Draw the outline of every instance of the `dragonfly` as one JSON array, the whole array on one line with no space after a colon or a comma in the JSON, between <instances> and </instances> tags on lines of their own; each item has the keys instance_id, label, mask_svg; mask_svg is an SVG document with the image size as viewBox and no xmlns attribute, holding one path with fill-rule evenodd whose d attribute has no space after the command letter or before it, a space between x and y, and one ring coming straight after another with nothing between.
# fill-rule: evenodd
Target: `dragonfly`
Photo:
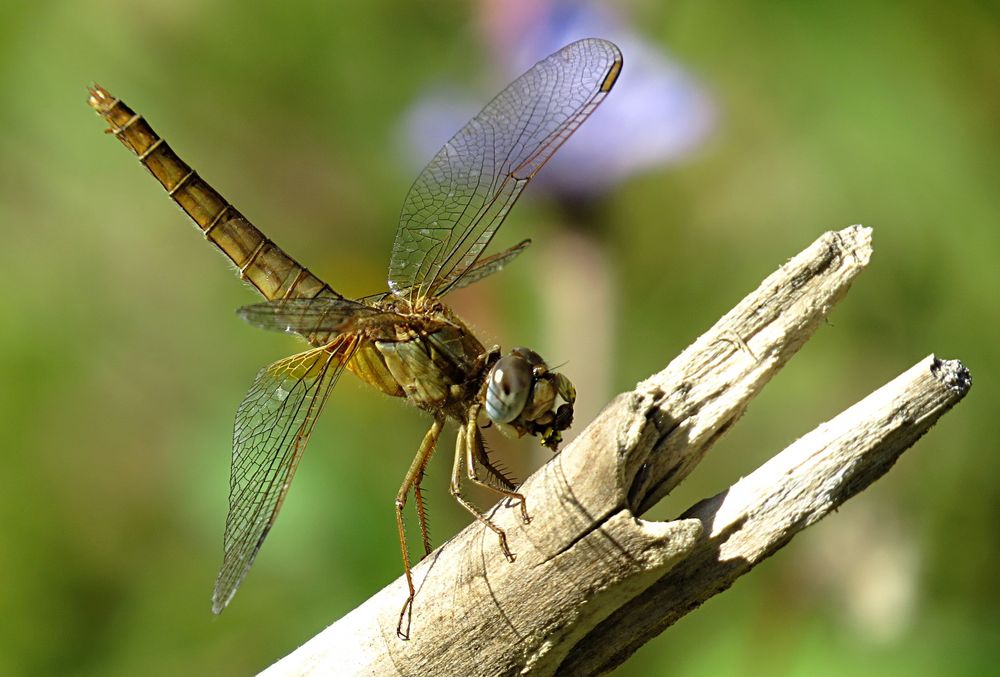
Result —
<instances>
[{"instance_id":1,"label":"dragonfly","mask_svg":"<svg viewBox=\"0 0 1000 677\"><path fill-rule=\"evenodd\" d=\"M237 410L233 435L229 508L225 526L223 562L212 593L213 613L224 611L249 571L280 510L319 413L345 369L385 394L404 398L433 418L395 498L395 514L408 596L400 613L397 634L408 639L415 595L403 510L412 493L425 556L431 552L421 481L448 418L458 423L450 491L456 501L498 538L500 551L508 561L514 561L505 532L463 494L463 479L491 490L529 522L525 498L511 479L490 459L480 428L492 425L511 436L534 436L555 453L572 421L576 390L568 377L550 368L534 350L518 347L504 354L497 345L487 349L441 298L499 271L527 248L529 239L486 257L484 251L527 184L610 92L622 70L622 53L612 42L594 38L573 42L535 64L495 97L442 147L416 179L405 199L390 256L387 291L357 299L346 298L280 248L177 155L143 117L97 84L90 88L89 105L107 122L108 130L131 151L203 233L235 266L240 278L256 289L266 301L240 308L237 313L252 326L299 335L311 348L261 368Z\"/></svg>"}]
</instances>

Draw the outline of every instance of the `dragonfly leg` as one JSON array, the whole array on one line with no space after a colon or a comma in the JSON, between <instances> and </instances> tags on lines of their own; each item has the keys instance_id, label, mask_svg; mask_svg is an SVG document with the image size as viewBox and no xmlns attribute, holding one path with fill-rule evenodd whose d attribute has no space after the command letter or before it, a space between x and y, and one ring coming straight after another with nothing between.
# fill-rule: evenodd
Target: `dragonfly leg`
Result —
<instances>
[{"instance_id":1,"label":"dragonfly leg","mask_svg":"<svg viewBox=\"0 0 1000 677\"><path fill-rule=\"evenodd\" d=\"M505 471L493 463L488 454L482 439L481 432L478 436L478 443L474 449L474 459L476 469L482 468L486 470L487 476L481 479L488 483L491 490L501 489L513 492L517 490L518 484L513 480L507 476ZM478 475L472 479L479 480Z\"/></svg>"},{"instance_id":2,"label":"dragonfly leg","mask_svg":"<svg viewBox=\"0 0 1000 677\"><path fill-rule=\"evenodd\" d=\"M432 550L430 540L425 507L422 493L421 484L424 474L423 467L414 482L413 487L414 499L422 541L424 552L420 558L421 560L425 557L430 554Z\"/></svg>"},{"instance_id":3,"label":"dragonfly leg","mask_svg":"<svg viewBox=\"0 0 1000 677\"><path fill-rule=\"evenodd\" d=\"M476 418L472 417L472 425L467 424L461 434L465 434L465 452L467 476L473 482L478 485L500 494L519 504L522 518L525 523L530 523L531 520L526 508L526 500L523 494L519 493L516 489L490 461L483 446L482 435L476 423ZM478 476L477 463L482 465L496 479L503 482L504 486L499 486L485 481Z\"/></svg>"},{"instance_id":4,"label":"dragonfly leg","mask_svg":"<svg viewBox=\"0 0 1000 677\"><path fill-rule=\"evenodd\" d=\"M450 492L456 500L482 524L497 534L503 554L509 562L515 562L515 556L509 549L505 531L495 524L462 495L461 488L462 468L466 455L466 448L469 443L468 429L470 425L475 429L478 408L473 407L469 417L457 436L455 455L450 487Z\"/></svg>"},{"instance_id":5,"label":"dragonfly leg","mask_svg":"<svg viewBox=\"0 0 1000 677\"><path fill-rule=\"evenodd\" d=\"M429 548L429 544L422 498L420 494L419 485L444 425L444 417L436 417L430 429L426 434L397 494L395 501L396 519L405 575L408 588L408 597L401 610L397 627L397 635L403 639L408 639L412 615L412 606L415 595L415 589L412 578L411 567L404 526L403 511L408 493L413 489L418 506L418 516L425 548Z\"/></svg>"}]
</instances>

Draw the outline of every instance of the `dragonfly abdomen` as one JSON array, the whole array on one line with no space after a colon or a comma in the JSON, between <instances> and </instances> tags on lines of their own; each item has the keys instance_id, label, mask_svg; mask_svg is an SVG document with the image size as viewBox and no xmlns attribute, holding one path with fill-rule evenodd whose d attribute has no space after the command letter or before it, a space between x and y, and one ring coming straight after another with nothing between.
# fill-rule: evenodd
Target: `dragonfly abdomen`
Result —
<instances>
[{"instance_id":1,"label":"dragonfly abdomen","mask_svg":"<svg viewBox=\"0 0 1000 677\"><path fill-rule=\"evenodd\" d=\"M269 239L182 160L161 137L156 134L146 120L100 86L95 85L90 91L89 103L108 123L113 134L138 157L140 161L160 183L171 197L195 223L206 237L237 267L240 277L248 281L268 300L288 298L313 298L334 293L329 287Z\"/></svg>"}]
</instances>

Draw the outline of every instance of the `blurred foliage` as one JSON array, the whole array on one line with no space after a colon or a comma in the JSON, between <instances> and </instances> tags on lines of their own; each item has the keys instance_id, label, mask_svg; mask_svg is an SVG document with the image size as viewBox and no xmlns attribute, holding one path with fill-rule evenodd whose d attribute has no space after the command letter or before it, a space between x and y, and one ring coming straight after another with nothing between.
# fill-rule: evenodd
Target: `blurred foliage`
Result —
<instances>
[{"instance_id":1,"label":"blurred foliage","mask_svg":"<svg viewBox=\"0 0 1000 677\"><path fill-rule=\"evenodd\" d=\"M85 85L95 79L143 113L186 159L283 246L348 295L380 291L400 204L414 172L400 157L396 120L422 89L445 77L470 82L485 99L495 91L465 5L423 2L15 2L0 4L0 266L7 280L0 330L0 436L7 480L0 496L0 675L244 674L263 668L400 574L391 499L427 424L425 415L344 379L323 416L277 527L232 607L218 619L209 613L209 591L221 554L232 412L257 368L297 349L293 340L243 327L231 309L254 300L132 158L107 136L85 102ZM994 3L636 2L626 6L636 24L702 79L721 115L712 141L682 166L632 179L606 205L605 245L618 272L616 388L623 389L658 369L776 266L825 231L859 222L875 226L873 262L831 318L682 488L654 512L667 518L753 469L773 452L931 353L966 361L976 382L969 396L876 485L637 654L617 674L984 674L1000 660L994 633L1000 599L997 477L1000 251L1000 13ZM474 292L498 307L505 346L534 338L533 276L544 264L535 254ZM445 493L446 459L438 458L428 486L438 542L469 521ZM528 231L543 242L548 205L529 191L497 241L504 246Z\"/></svg>"}]
</instances>

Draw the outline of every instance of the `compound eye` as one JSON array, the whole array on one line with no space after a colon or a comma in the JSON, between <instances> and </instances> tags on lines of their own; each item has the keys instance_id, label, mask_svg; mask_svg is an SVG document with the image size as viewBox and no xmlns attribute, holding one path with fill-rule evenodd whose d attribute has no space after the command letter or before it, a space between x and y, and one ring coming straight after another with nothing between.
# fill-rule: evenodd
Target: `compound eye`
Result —
<instances>
[{"instance_id":1,"label":"compound eye","mask_svg":"<svg viewBox=\"0 0 1000 677\"><path fill-rule=\"evenodd\" d=\"M544 361L538 353L526 347L515 347L511 352L522 357L533 367L541 367L543 371L547 371Z\"/></svg>"},{"instance_id":2,"label":"compound eye","mask_svg":"<svg viewBox=\"0 0 1000 677\"><path fill-rule=\"evenodd\" d=\"M485 404L487 416L496 423L509 423L518 417L524 408L532 388L532 367L524 357L512 353L500 359L494 366L489 375Z\"/></svg>"}]
</instances>

